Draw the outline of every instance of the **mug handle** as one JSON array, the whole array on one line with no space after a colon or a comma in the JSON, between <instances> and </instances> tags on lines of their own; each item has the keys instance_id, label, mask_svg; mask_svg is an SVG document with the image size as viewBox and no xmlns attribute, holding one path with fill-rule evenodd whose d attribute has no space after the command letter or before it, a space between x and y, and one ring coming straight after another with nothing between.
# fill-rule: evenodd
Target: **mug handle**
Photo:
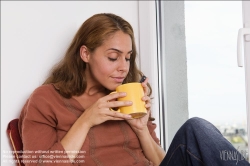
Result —
<instances>
[{"instance_id":1,"label":"mug handle","mask_svg":"<svg viewBox=\"0 0 250 166\"><path fill-rule=\"evenodd\" d=\"M115 110L111 108L109 108L111 112L112 111L120 112L120 109ZM117 93L117 91L113 91L115 92L111 92L110 94ZM108 102L109 102L109 101L108 100Z\"/></svg>"}]
</instances>

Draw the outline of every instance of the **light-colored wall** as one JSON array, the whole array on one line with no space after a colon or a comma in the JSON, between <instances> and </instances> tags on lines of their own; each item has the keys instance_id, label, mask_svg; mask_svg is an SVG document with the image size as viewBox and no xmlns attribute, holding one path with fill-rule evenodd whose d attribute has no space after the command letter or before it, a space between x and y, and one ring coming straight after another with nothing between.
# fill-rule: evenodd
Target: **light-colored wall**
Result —
<instances>
[{"instance_id":1,"label":"light-colored wall","mask_svg":"<svg viewBox=\"0 0 250 166\"><path fill-rule=\"evenodd\" d=\"M140 38L139 43L139 51L141 56L140 63L140 68L149 79L149 82L152 88L152 93L151 97L153 98L151 102L152 104L151 114L155 119L154 123L158 124L157 125L157 129L156 132L158 136L159 140L160 138L160 121L159 94L158 72L157 55L157 37L156 28L157 30L156 23L156 10L155 1L139 1L139 34Z\"/></svg>"},{"instance_id":2,"label":"light-colored wall","mask_svg":"<svg viewBox=\"0 0 250 166\"><path fill-rule=\"evenodd\" d=\"M107 12L114 13L121 16L131 23L134 29L137 47L139 47L138 5L138 1L76 1L72 2L68 1L24 1L20 2L16 1L3 1L1 4L1 91L1 159L2 165L7 166L16 164L7 163L3 163L3 151L11 151L6 132L7 125L10 120L17 118L24 103L34 89L38 86L42 84L50 69L64 54L75 33L84 20L96 13Z\"/></svg>"}]
</instances>

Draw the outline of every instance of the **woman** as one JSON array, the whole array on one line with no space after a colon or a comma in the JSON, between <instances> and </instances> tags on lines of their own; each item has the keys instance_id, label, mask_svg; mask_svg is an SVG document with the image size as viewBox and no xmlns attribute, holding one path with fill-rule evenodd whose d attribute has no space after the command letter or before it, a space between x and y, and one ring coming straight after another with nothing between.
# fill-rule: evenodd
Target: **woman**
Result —
<instances>
[{"instance_id":1,"label":"woman","mask_svg":"<svg viewBox=\"0 0 250 166\"><path fill-rule=\"evenodd\" d=\"M110 111L110 107L130 106L132 101L121 102L114 100L127 95L123 93L109 94L112 91L119 85L123 83L134 82L138 82L142 74L138 69L135 62L136 56L136 50L132 28L129 23L119 17L112 14L97 14L85 21L76 34L63 59L52 71L50 75L43 85L35 90L24 107L20 117L20 131L24 146L24 150L37 151L41 150L41 153L34 153L34 157L33 161L44 162L49 162L47 156L58 154L58 165L68 161L72 163L85 161L84 165L130 165L134 164L141 165L152 162L158 166L166 153L159 147L159 141L156 137L154 131L155 125L148 121L149 117L149 113L141 119L132 119L131 116L116 112ZM149 111L150 107L150 97L146 95L142 98L147 104L145 106ZM148 94L147 79L142 85L146 94ZM64 156L59 157L61 151L66 152L67 158Z\"/></svg>"},{"instance_id":2,"label":"woman","mask_svg":"<svg viewBox=\"0 0 250 166\"><path fill-rule=\"evenodd\" d=\"M204 164L209 165L213 163L208 161L205 156L202 156L205 152L201 145L192 140L197 138L197 140L202 139L197 136L200 130L194 131L192 127L195 124L203 127L208 125L206 121L199 119L192 119L186 122L178 132L165 158L165 153L159 145L159 141L154 132L155 126L150 120L150 98L151 90L147 79L141 84L146 95L142 98L149 113L143 117L138 119L133 119L131 116L109 110L112 108L132 105L132 101L116 101L117 98L124 97L126 93L117 93L109 94L118 86L125 83L134 82L138 82L143 74L137 67L135 60L136 58L136 49L132 27L129 23L120 17L113 14L96 14L84 22L76 34L65 55L63 60L55 66L44 84L35 90L27 101L20 115L19 128L24 147L24 152L31 154L22 161L28 165L83 165L90 166L94 165L103 166L127 166L134 165L138 166L151 165L184 165L188 164L195 165L200 165ZM218 140L222 140L223 147L228 147L233 148L217 133ZM203 151L196 154L187 153L188 147L193 147L195 151ZM209 134L217 132L211 124ZM179 146L184 143L187 146ZM212 158L218 159L218 156Z\"/></svg>"}]
</instances>

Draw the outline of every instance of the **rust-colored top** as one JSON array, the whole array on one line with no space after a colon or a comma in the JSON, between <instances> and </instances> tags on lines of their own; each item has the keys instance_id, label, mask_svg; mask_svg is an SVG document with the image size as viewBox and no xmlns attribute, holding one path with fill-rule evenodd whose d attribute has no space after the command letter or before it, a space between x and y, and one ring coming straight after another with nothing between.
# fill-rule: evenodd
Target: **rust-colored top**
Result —
<instances>
[{"instance_id":1,"label":"rust-colored top","mask_svg":"<svg viewBox=\"0 0 250 166\"><path fill-rule=\"evenodd\" d=\"M78 158L75 159L75 163L71 163L65 153L60 141L80 115L85 111L80 104L73 98L68 99L61 96L56 90L52 84L44 85L37 88L31 95L24 106L20 115L19 128L20 133L23 143L23 161L28 165L59 165L57 166L65 165L69 166L73 165L92 166L149 166L154 165L149 161L148 161L143 153L140 143L136 135L126 121L108 121L96 126L92 127L89 131L80 152L78 154ZM148 128L154 140L159 144L159 140L154 131L156 125L149 121L148 124Z\"/></svg>"}]
</instances>

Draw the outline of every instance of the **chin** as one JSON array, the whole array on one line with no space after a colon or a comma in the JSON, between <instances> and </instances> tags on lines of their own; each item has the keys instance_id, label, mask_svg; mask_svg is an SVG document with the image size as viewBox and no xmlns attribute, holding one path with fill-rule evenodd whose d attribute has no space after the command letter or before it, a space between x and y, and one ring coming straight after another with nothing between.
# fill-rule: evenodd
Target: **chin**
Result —
<instances>
[{"instance_id":1,"label":"chin","mask_svg":"<svg viewBox=\"0 0 250 166\"><path fill-rule=\"evenodd\" d=\"M123 83L119 83L119 84L112 85L110 86L106 86L106 90L107 89L111 91L115 91L118 86L122 84Z\"/></svg>"}]
</instances>

